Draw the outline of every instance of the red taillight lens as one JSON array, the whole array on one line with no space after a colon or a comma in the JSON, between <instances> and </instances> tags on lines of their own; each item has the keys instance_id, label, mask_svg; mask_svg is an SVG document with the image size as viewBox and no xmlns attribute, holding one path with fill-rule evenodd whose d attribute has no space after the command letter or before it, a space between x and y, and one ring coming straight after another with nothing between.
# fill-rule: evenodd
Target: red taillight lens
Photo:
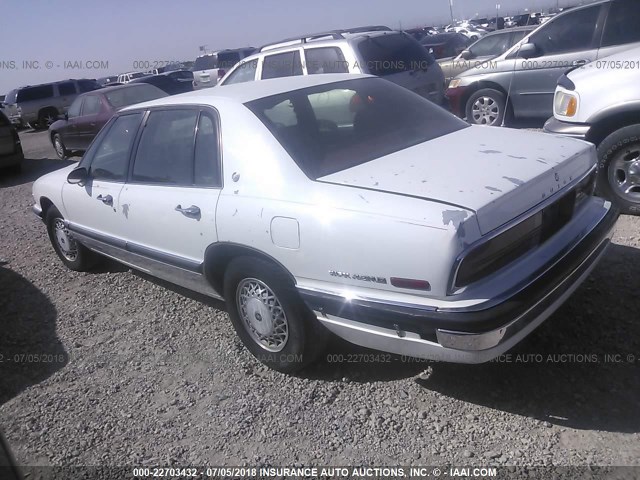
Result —
<instances>
[{"instance_id":1,"label":"red taillight lens","mask_svg":"<svg viewBox=\"0 0 640 480\"><path fill-rule=\"evenodd\" d=\"M417 290L430 291L431 289L429 281L414 279L410 279L394 277L391 277L390 280L391 285L398 288Z\"/></svg>"}]
</instances>

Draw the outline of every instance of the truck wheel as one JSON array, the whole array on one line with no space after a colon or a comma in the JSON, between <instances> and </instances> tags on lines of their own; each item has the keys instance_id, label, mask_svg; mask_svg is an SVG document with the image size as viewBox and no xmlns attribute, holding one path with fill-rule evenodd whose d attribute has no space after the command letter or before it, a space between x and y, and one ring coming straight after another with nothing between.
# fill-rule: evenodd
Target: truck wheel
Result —
<instances>
[{"instance_id":1,"label":"truck wheel","mask_svg":"<svg viewBox=\"0 0 640 480\"><path fill-rule=\"evenodd\" d=\"M57 120L58 114L57 110L53 108L45 108L39 113L37 127L40 129L47 129L53 123Z\"/></svg>"},{"instance_id":2,"label":"truck wheel","mask_svg":"<svg viewBox=\"0 0 640 480\"><path fill-rule=\"evenodd\" d=\"M224 292L228 312L235 330L245 346L258 360L273 369L287 374L301 369L313 361L324 349L329 332L321 325L300 299L290 278L269 262L255 257L239 257L231 261L225 272L224 283Z\"/></svg>"},{"instance_id":3,"label":"truck wheel","mask_svg":"<svg viewBox=\"0 0 640 480\"><path fill-rule=\"evenodd\" d=\"M481 89L473 94L466 103L466 122L477 125L500 126L506 114L506 101L505 96L502 92L492 89Z\"/></svg>"},{"instance_id":4,"label":"truck wheel","mask_svg":"<svg viewBox=\"0 0 640 480\"><path fill-rule=\"evenodd\" d=\"M97 255L79 243L74 240L64 223L64 219L58 210L53 206L49 208L46 217L46 222L48 235L56 253L65 265L70 269L76 271L89 271L97 262Z\"/></svg>"},{"instance_id":5,"label":"truck wheel","mask_svg":"<svg viewBox=\"0 0 640 480\"><path fill-rule=\"evenodd\" d=\"M612 201L623 213L640 215L640 124L622 128L612 133L601 142L597 149L599 163L597 189L602 196Z\"/></svg>"}]
</instances>

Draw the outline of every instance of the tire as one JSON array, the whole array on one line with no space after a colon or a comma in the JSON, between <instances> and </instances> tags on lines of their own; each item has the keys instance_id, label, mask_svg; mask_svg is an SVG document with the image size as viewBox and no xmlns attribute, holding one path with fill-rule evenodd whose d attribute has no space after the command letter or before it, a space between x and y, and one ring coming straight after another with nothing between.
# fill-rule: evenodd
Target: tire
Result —
<instances>
[{"instance_id":1,"label":"tire","mask_svg":"<svg viewBox=\"0 0 640 480\"><path fill-rule=\"evenodd\" d=\"M46 218L47 231L51 242L56 253L65 265L70 269L76 271L89 271L97 262L97 256L87 248L73 240L70 236L68 230L63 226L64 219L58 210L53 206L47 211Z\"/></svg>"},{"instance_id":2,"label":"tire","mask_svg":"<svg viewBox=\"0 0 640 480\"><path fill-rule=\"evenodd\" d=\"M70 156L70 152L66 148L63 141L61 136L59 133L55 133L53 136L52 142L57 155L61 160L65 160Z\"/></svg>"},{"instance_id":3,"label":"tire","mask_svg":"<svg viewBox=\"0 0 640 480\"><path fill-rule=\"evenodd\" d=\"M492 89L481 89L474 93L467 102L466 107L466 119L468 123L479 125L500 126L505 118L506 110L506 101L505 96L502 92Z\"/></svg>"},{"instance_id":4,"label":"tire","mask_svg":"<svg viewBox=\"0 0 640 480\"><path fill-rule=\"evenodd\" d=\"M329 333L317 320L300 299L289 277L271 263L255 257L238 257L230 262L225 272L224 281L224 292L228 312L235 330L245 346L257 359L270 368L285 373L290 373L300 370L316 359L324 349ZM274 322L278 327L274 329Z\"/></svg>"},{"instance_id":5,"label":"tire","mask_svg":"<svg viewBox=\"0 0 640 480\"><path fill-rule=\"evenodd\" d=\"M42 130L49 128L52 123L56 121L58 114L57 110L50 108L46 108L39 113L38 120L36 127Z\"/></svg>"},{"instance_id":6,"label":"tire","mask_svg":"<svg viewBox=\"0 0 640 480\"><path fill-rule=\"evenodd\" d=\"M599 194L609 200L624 213L636 215L640 214L640 124L622 128L612 133L601 142L597 149L599 163L598 168L597 190Z\"/></svg>"}]
</instances>

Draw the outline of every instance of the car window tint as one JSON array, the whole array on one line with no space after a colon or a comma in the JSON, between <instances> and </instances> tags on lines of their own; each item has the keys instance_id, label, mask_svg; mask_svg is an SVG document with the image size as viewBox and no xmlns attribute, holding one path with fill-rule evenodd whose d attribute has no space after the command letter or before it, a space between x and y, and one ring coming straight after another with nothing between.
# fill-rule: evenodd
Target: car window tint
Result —
<instances>
[{"instance_id":1,"label":"car window tint","mask_svg":"<svg viewBox=\"0 0 640 480\"><path fill-rule=\"evenodd\" d=\"M89 95L85 97L82 108L82 116L89 115L94 115L99 113L101 106L99 97L95 95Z\"/></svg>"},{"instance_id":2,"label":"car window tint","mask_svg":"<svg viewBox=\"0 0 640 480\"><path fill-rule=\"evenodd\" d=\"M305 57L307 70L309 74L336 73L349 73L348 63L345 60L341 49L337 47L327 47L325 48L313 48L305 49Z\"/></svg>"},{"instance_id":3,"label":"car window tint","mask_svg":"<svg viewBox=\"0 0 640 480\"><path fill-rule=\"evenodd\" d=\"M225 81L224 85L243 83L255 80L255 75L257 67L258 60L254 60L247 62L242 62L229 76Z\"/></svg>"},{"instance_id":4,"label":"car window tint","mask_svg":"<svg viewBox=\"0 0 640 480\"><path fill-rule=\"evenodd\" d=\"M483 38L479 40L469 48L469 49L475 57L494 56L498 55L506 51L510 44L509 40L511 36L510 31L505 33L495 34Z\"/></svg>"},{"instance_id":5,"label":"car window tint","mask_svg":"<svg viewBox=\"0 0 640 480\"><path fill-rule=\"evenodd\" d=\"M395 84L376 78L364 78L306 88L249 102L247 106L263 122L307 176L314 179L350 168L466 127L468 124L423 98Z\"/></svg>"},{"instance_id":6,"label":"car window tint","mask_svg":"<svg viewBox=\"0 0 640 480\"><path fill-rule=\"evenodd\" d=\"M66 82L58 84L59 95L64 96L73 95L77 94L75 86L73 82Z\"/></svg>"},{"instance_id":7,"label":"car window tint","mask_svg":"<svg viewBox=\"0 0 640 480\"><path fill-rule=\"evenodd\" d=\"M73 102L69 108L67 113L69 118L77 117L80 115L82 103L83 101L83 97L77 97Z\"/></svg>"},{"instance_id":8,"label":"car window tint","mask_svg":"<svg viewBox=\"0 0 640 480\"><path fill-rule=\"evenodd\" d=\"M535 43L540 53L544 55L564 53L573 51L586 50L592 48L593 40L596 24L600 11L600 5L597 6L571 11L548 22L530 37L529 41Z\"/></svg>"},{"instance_id":9,"label":"car window tint","mask_svg":"<svg viewBox=\"0 0 640 480\"><path fill-rule=\"evenodd\" d=\"M194 184L198 186L205 186L212 187L221 186L220 166L218 143L218 136L215 119L208 113L203 112L200 117L196 134L194 166Z\"/></svg>"},{"instance_id":10,"label":"car window tint","mask_svg":"<svg viewBox=\"0 0 640 480\"><path fill-rule=\"evenodd\" d=\"M43 85L31 87L27 87L19 90L17 94L17 103L35 100L39 100L52 97L53 95L53 84L46 84L48 85Z\"/></svg>"},{"instance_id":11,"label":"car window tint","mask_svg":"<svg viewBox=\"0 0 640 480\"><path fill-rule=\"evenodd\" d=\"M134 161L132 180L137 182L158 183L173 185L193 185L194 138L198 111L192 109L186 110L172 109L170 110L152 111L149 115L141 137Z\"/></svg>"},{"instance_id":12,"label":"car window tint","mask_svg":"<svg viewBox=\"0 0 640 480\"><path fill-rule=\"evenodd\" d=\"M379 76L383 76L425 68L432 63L426 50L414 39L402 33L381 35L367 38L358 44L358 48L364 65L360 65L364 72Z\"/></svg>"},{"instance_id":13,"label":"car window tint","mask_svg":"<svg viewBox=\"0 0 640 480\"><path fill-rule=\"evenodd\" d=\"M513 37L510 45L514 45L521 40L528 34L532 31L528 30L522 30L520 31L514 31L513 33Z\"/></svg>"},{"instance_id":14,"label":"car window tint","mask_svg":"<svg viewBox=\"0 0 640 480\"><path fill-rule=\"evenodd\" d=\"M78 82L78 86L81 93L83 93L93 91L99 88L100 88L100 86L96 81L92 80L79 80Z\"/></svg>"},{"instance_id":15,"label":"car window tint","mask_svg":"<svg viewBox=\"0 0 640 480\"><path fill-rule=\"evenodd\" d=\"M139 126L142 113L119 116L113 123L100 143L96 148L90 166L90 174L92 178L119 182L125 181L127 173L128 161L131 148Z\"/></svg>"},{"instance_id":16,"label":"car window tint","mask_svg":"<svg viewBox=\"0 0 640 480\"><path fill-rule=\"evenodd\" d=\"M220 52L218 55L218 68L227 70L231 68L240 61L240 52L236 51L230 52Z\"/></svg>"},{"instance_id":17,"label":"car window tint","mask_svg":"<svg viewBox=\"0 0 640 480\"><path fill-rule=\"evenodd\" d=\"M302 64L300 58L300 54L298 50L280 54L269 55L264 57L262 75L262 79L267 79L284 77L302 75Z\"/></svg>"},{"instance_id":18,"label":"car window tint","mask_svg":"<svg viewBox=\"0 0 640 480\"><path fill-rule=\"evenodd\" d=\"M635 42L640 42L640 3L636 0L612 2L606 24L603 37L602 46L608 46L624 44Z\"/></svg>"}]
</instances>

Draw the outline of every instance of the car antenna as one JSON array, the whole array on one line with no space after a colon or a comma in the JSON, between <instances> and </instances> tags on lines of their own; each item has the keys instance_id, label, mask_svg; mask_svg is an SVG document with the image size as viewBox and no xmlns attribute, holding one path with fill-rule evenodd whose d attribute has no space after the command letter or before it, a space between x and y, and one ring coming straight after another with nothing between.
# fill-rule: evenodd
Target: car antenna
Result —
<instances>
[{"instance_id":1,"label":"car antenna","mask_svg":"<svg viewBox=\"0 0 640 480\"><path fill-rule=\"evenodd\" d=\"M507 109L509 104L510 94L515 73L519 54L521 48L524 42L520 42L517 50L515 54L514 63L507 93L507 96L505 102L505 109L500 127L504 127L507 114Z\"/></svg>"}]
</instances>

